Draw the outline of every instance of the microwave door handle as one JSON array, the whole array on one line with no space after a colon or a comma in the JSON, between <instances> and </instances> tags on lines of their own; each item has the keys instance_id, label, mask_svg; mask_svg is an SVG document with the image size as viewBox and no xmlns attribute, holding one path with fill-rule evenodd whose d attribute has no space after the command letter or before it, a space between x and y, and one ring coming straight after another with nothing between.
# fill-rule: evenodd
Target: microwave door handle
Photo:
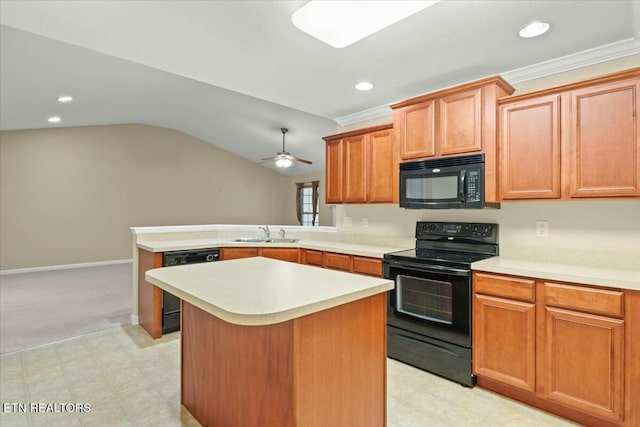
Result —
<instances>
[{"instance_id":1,"label":"microwave door handle","mask_svg":"<svg viewBox=\"0 0 640 427\"><path fill-rule=\"evenodd\" d=\"M467 201L466 200L466 193L465 184L466 174L466 170L462 169L464 170L461 170L460 181L461 186L460 191L460 200L463 202Z\"/></svg>"}]
</instances>

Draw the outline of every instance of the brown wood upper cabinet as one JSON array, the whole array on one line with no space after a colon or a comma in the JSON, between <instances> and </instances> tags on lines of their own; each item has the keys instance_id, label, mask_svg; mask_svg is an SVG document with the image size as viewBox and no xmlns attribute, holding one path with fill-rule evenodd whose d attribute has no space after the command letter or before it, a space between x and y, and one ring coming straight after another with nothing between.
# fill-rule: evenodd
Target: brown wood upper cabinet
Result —
<instances>
[{"instance_id":1,"label":"brown wood upper cabinet","mask_svg":"<svg viewBox=\"0 0 640 427\"><path fill-rule=\"evenodd\" d=\"M330 136L324 138L326 142L326 203L398 203L398 168L397 151L395 147L392 129L393 125L387 124Z\"/></svg>"},{"instance_id":2,"label":"brown wood upper cabinet","mask_svg":"<svg viewBox=\"0 0 640 427\"><path fill-rule=\"evenodd\" d=\"M640 137L638 117L638 107L640 100L640 68L630 70L560 87L502 99L498 102L500 123L498 148L499 152L499 194L501 200L534 199L564 199L614 197L640 197Z\"/></svg>"},{"instance_id":3,"label":"brown wood upper cabinet","mask_svg":"<svg viewBox=\"0 0 640 427\"><path fill-rule=\"evenodd\" d=\"M436 156L453 155L483 151L490 153L495 150L495 142L496 122L495 109L497 98L513 93L514 89L505 81L498 76L423 95L390 106L394 111L394 126L400 149L400 159L408 160Z\"/></svg>"}]
</instances>

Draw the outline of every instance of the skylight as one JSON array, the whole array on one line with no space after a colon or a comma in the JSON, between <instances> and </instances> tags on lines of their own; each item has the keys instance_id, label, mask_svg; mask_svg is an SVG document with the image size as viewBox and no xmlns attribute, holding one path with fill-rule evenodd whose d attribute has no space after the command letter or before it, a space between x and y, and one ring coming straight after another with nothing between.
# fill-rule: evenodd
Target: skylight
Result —
<instances>
[{"instance_id":1,"label":"skylight","mask_svg":"<svg viewBox=\"0 0 640 427\"><path fill-rule=\"evenodd\" d=\"M350 45L436 3L441 0L423 1L369 1L365 0L351 1L312 0L292 14L292 22L300 30L336 48L342 48Z\"/></svg>"}]
</instances>

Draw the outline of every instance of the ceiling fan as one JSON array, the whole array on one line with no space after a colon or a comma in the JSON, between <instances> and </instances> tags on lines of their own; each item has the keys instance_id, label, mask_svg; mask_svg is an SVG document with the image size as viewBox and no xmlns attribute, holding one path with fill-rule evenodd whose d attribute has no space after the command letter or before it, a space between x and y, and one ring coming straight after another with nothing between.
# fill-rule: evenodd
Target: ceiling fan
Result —
<instances>
[{"instance_id":1,"label":"ceiling fan","mask_svg":"<svg viewBox=\"0 0 640 427\"><path fill-rule=\"evenodd\" d=\"M270 157L261 159L263 162L273 160L275 160L275 164L280 168L286 168L290 167L293 163L295 161L308 164L312 164L312 161L310 161L292 156L289 152L285 151L285 135L289 130L286 128L280 128L283 136L282 151L277 153L277 155Z\"/></svg>"}]
</instances>

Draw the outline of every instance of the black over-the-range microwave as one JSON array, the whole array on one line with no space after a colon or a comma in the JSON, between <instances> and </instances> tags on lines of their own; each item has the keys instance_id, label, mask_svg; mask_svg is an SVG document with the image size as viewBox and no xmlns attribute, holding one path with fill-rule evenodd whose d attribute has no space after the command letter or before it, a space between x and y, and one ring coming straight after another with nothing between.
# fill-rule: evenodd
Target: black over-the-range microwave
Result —
<instances>
[{"instance_id":1,"label":"black over-the-range microwave","mask_svg":"<svg viewBox=\"0 0 640 427\"><path fill-rule=\"evenodd\" d=\"M416 209L469 209L488 207L500 208L498 203L485 203L484 153L476 155L450 157L402 163L400 165L400 207Z\"/></svg>"}]
</instances>

